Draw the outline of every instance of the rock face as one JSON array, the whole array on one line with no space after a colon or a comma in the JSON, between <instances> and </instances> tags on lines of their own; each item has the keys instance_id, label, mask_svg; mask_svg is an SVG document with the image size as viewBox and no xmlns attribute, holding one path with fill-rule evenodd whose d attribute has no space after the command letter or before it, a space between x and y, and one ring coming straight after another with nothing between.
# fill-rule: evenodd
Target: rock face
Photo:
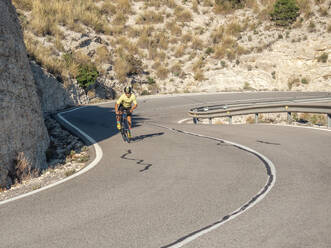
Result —
<instances>
[{"instance_id":1,"label":"rock face","mask_svg":"<svg viewBox=\"0 0 331 248\"><path fill-rule=\"evenodd\" d=\"M0 7L1 11L0 20L0 114L0 187L6 187L13 183L17 171L15 159L19 153L23 152L26 159L31 165L32 168L42 168L46 167L46 163L45 152L49 143L49 138L45 126L37 92L24 45L22 33L15 10L10 0L0 0Z\"/></svg>"},{"instance_id":2,"label":"rock face","mask_svg":"<svg viewBox=\"0 0 331 248\"><path fill-rule=\"evenodd\" d=\"M40 100L42 109L44 113L53 113L71 106L78 104L84 104L89 102L83 90L77 85L73 83L66 88L52 75L46 71L34 62L31 62L30 64Z\"/></svg>"}]
</instances>

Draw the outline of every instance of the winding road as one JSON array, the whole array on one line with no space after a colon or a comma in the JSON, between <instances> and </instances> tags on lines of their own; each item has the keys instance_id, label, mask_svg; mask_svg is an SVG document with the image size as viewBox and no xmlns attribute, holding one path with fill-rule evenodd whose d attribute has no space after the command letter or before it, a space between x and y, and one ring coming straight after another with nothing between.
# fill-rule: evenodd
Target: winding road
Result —
<instances>
[{"instance_id":1,"label":"winding road","mask_svg":"<svg viewBox=\"0 0 331 248\"><path fill-rule=\"evenodd\" d=\"M6 248L31 247L35 248L84 247L143 248L179 247L192 248L235 248L240 247L301 248L305 247L331 248L331 132L311 129L265 125L204 125L178 124L179 120L186 118L188 109L204 105L222 104L251 99L270 99L278 97L291 98L301 96L323 96L323 93L296 93L266 92L262 93L229 93L137 98L139 106L134 116L134 141L130 144L124 143L115 126L114 102L86 107L62 114L64 118L90 136L101 147L103 155L99 163L89 171L64 183L21 199L0 205L0 247Z\"/></svg>"}]
</instances>

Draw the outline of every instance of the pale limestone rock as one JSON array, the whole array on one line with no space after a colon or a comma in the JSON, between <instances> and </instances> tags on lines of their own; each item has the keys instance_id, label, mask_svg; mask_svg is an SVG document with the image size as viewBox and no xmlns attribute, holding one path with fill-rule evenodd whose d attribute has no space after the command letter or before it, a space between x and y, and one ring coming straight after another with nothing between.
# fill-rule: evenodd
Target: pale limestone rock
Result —
<instances>
[{"instance_id":1,"label":"pale limestone rock","mask_svg":"<svg viewBox=\"0 0 331 248\"><path fill-rule=\"evenodd\" d=\"M15 10L10 0L0 0L0 9L1 9L0 22L0 109L0 186L10 186L14 177L14 160L19 152L24 152L25 156L34 168L46 168L45 151L48 146L49 138L45 127L40 104L23 41L22 33Z\"/></svg>"}]
</instances>

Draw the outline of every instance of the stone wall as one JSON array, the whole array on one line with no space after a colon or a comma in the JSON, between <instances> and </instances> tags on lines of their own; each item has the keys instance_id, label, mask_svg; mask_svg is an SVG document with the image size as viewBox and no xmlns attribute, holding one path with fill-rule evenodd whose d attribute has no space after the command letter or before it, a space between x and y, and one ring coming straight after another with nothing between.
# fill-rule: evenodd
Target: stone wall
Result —
<instances>
[{"instance_id":1,"label":"stone wall","mask_svg":"<svg viewBox=\"0 0 331 248\"><path fill-rule=\"evenodd\" d=\"M49 143L49 138L45 126L39 99L24 45L22 32L19 24L15 9L10 0L0 0L0 7L1 11L0 20L0 114L0 186L4 187L10 185L15 177L15 160L19 152L24 152L25 157L34 168L42 168L46 167L45 152Z\"/></svg>"}]
</instances>

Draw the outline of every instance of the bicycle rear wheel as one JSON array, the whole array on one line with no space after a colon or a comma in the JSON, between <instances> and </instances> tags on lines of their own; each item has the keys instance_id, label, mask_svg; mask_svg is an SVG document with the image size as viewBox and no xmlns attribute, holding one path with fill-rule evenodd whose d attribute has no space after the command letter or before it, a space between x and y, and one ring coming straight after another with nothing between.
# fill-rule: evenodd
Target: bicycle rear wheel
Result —
<instances>
[{"instance_id":1,"label":"bicycle rear wheel","mask_svg":"<svg viewBox=\"0 0 331 248\"><path fill-rule=\"evenodd\" d=\"M127 133L125 129L123 127L121 130L121 134L124 141L125 142L129 142L128 139Z\"/></svg>"}]
</instances>

